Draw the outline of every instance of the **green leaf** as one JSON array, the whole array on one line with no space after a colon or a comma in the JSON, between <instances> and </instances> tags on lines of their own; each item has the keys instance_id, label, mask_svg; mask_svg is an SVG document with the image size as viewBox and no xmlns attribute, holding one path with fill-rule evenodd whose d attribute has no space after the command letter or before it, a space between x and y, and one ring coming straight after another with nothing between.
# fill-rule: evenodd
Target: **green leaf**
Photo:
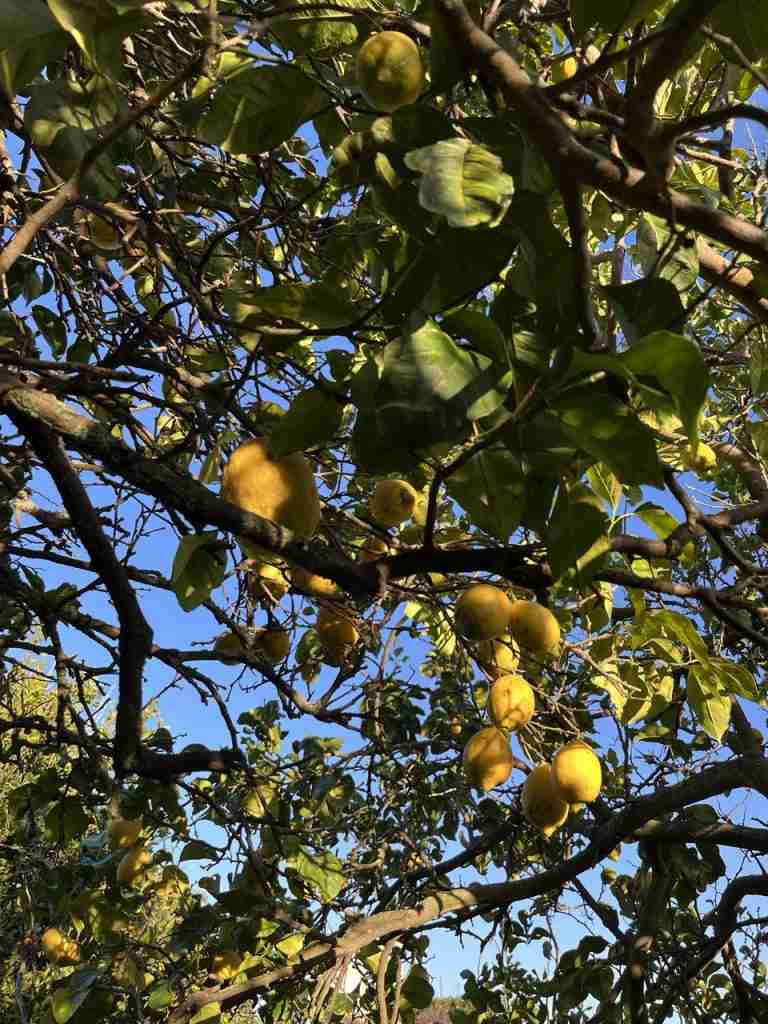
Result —
<instances>
[{"instance_id":1,"label":"green leaf","mask_svg":"<svg viewBox=\"0 0 768 1024\"><path fill-rule=\"evenodd\" d=\"M415 965L409 973L402 987L402 996L412 1008L419 1009L425 1009L430 1006L434 997L434 993L429 976L425 969L419 965Z\"/></svg>"},{"instance_id":2,"label":"green leaf","mask_svg":"<svg viewBox=\"0 0 768 1024\"><path fill-rule=\"evenodd\" d=\"M541 328L564 341L577 338L575 302L574 265L572 248L552 221L548 202L544 196L529 192L518 192L509 212L508 221L514 225L520 237L520 250L513 271L506 277L506 283L519 294L534 299L538 307L537 316Z\"/></svg>"},{"instance_id":3,"label":"green leaf","mask_svg":"<svg viewBox=\"0 0 768 1024\"><path fill-rule=\"evenodd\" d=\"M176 993L173 987L169 981L162 980L154 984L149 991L147 1002L147 1007L152 1010L161 1010L171 1005L176 1000Z\"/></svg>"},{"instance_id":4,"label":"green leaf","mask_svg":"<svg viewBox=\"0 0 768 1024\"><path fill-rule=\"evenodd\" d=\"M571 15L576 33L580 35L593 27L602 32L612 33L648 18L657 10L663 7L667 0L603 0L571 0Z\"/></svg>"},{"instance_id":5,"label":"green leaf","mask_svg":"<svg viewBox=\"0 0 768 1024\"><path fill-rule=\"evenodd\" d=\"M60 799L51 808L45 818L44 830L47 837L57 845L62 845L83 835L88 827L90 820L83 808L81 798L72 796Z\"/></svg>"},{"instance_id":6,"label":"green leaf","mask_svg":"<svg viewBox=\"0 0 768 1024\"><path fill-rule=\"evenodd\" d=\"M608 295L618 314L625 335L630 345L634 344L637 340L657 330L670 329L681 324L684 318L685 312L678 290L671 281L654 277L631 282L620 285L608 285L603 287L603 292Z\"/></svg>"},{"instance_id":7,"label":"green leaf","mask_svg":"<svg viewBox=\"0 0 768 1024\"><path fill-rule=\"evenodd\" d=\"M418 329L406 332L401 340L391 342L384 351L382 375L377 401L379 423L394 436L403 433L413 438L420 447L457 438L465 431L468 423L491 414L505 401L512 378L508 371L484 356L463 350L432 321L426 321Z\"/></svg>"},{"instance_id":8,"label":"green leaf","mask_svg":"<svg viewBox=\"0 0 768 1024\"><path fill-rule=\"evenodd\" d=\"M485 225L494 227L500 223L509 207L514 191L514 180L502 171L502 160L484 146L474 145L465 139L453 138L414 150L404 155L407 167L422 174L419 189L419 201L424 208L446 218L450 226L464 228Z\"/></svg>"},{"instance_id":9,"label":"green leaf","mask_svg":"<svg viewBox=\"0 0 768 1024\"><path fill-rule=\"evenodd\" d=\"M503 542L507 541L520 523L526 503L526 483L519 459L513 454L504 448L490 448L476 454L448 478L446 485L448 493L471 515L473 523Z\"/></svg>"},{"instance_id":10,"label":"green leaf","mask_svg":"<svg viewBox=\"0 0 768 1024\"><path fill-rule=\"evenodd\" d=\"M16 0L0 0L0 36L7 48L0 50L0 80L8 98L14 98L17 92L32 79L45 64L55 59L66 47L68 38L43 4L21 4Z\"/></svg>"},{"instance_id":11,"label":"green leaf","mask_svg":"<svg viewBox=\"0 0 768 1024\"><path fill-rule=\"evenodd\" d=\"M629 407L611 394L592 388L566 393L551 405L559 417L566 436L594 458L607 464L623 484L651 484L662 487L663 477L657 454L654 436L648 427L640 421Z\"/></svg>"},{"instance_id":12,"label":"green leaf","mask_svg":"<svg viewBox=\"0 0 768 1024\"><path fill-rule=\"evenodd\" d=\"M283 284L255 289L247 294L231 292L223 297L225 306L237 322L257 330L260 324L274 324L276 320L282 320L292 325L298 325L311 329L332 329L347 325L359 318L360 310L336 286L321 282L309 284Z\"/></svg>"},{"instance_id":13,"label":"green leaf","mask_svg":"<svg viewBox=\"0 0 768 1024\"><path fill-rule=\"evenodd\" d=\"M309 887L319 894L323 902L328 903L335 899L344 887L347 881L342 869L342 862L330 851L316 851L302 846L301 849L291 861L291 865Z\"/></svg>"},{"instance_id":14,"label":"green leaf","mask_svg":"<svg viewBox=\"0 0 768 1024\"><path fill-rule=\"evenodd\" d=\"M203 841L199 840L192 840L185 845L179 858L179 862L198 860L213 860L219 856L219 852L214 847Z\"/></svg>"},{"instance_id":15,"label":"green leaf","mask_svg":"<svg viewBox=\"0 0 768 1024\"><path fill-rule=\"evenodd\" d=\"M190 1019L189 1024L212 1024L213 1021L221 1019L221 1004L215 1001L204 1006Z\"/></svg>"},{"instance_id":16,"label":"green leaf","mask_svg":"<svg viewBox=\"0 0 768 1024\"><path fill-rule=\"evenodd\" d=\"M672 238L670 229L664 219L645 213L638 224L636 254L645 272L669 281L682 293L686 291L694 285L699 275L699 261L695 245L680 237Z\"/></svg>"},{"instance_id":17,"label":"green leaf","mask_svg":"<svg viewBox=\"0 0 768 1024\"><path fill-rule=\"evenodd\" d=\"M729 697L712 692L711 679L707 673L702 673L700 666L693 666L688 671L687 699L691 708L703 730L715 740L720 742L730 723L732 705Z\"/></svg>"},{"instance_id":18,"label":"green leaf","mask_svg":"<svg viewBox=\"0 0 768 1024\"><path fill-rule=\"evenodd\" d=\"M87 55L98 71L116 79L122 77L124 64L121 52L121 43L124 38L142 27L145 21L142 11L133 11L121 16L108 0L47 0L50 10L63 29L73 37L77 44Z\"/></svg>"},{"instance_id":19,"label":"green leaf","mask_svg":"<svg viewBox=\"0 0 768 1024\"><path fill-rule=\"evenodd\" d=\"M270 435L269 448L274 455L279 456L295 451L303 451L309 448L326 445L336 434L341 424L344 410L344 403L326 391L319 388L311 388L301 393L294 399L285 415L278 422Z\"/></svg>"},{"instance_id":20,"label":"green leaf","mask_svg":"<svg viewBox=\"0 0 768 1024\"><path fill-rule=\"evenodd\" d=\"M66 320L47 307L40 305L35 305L32 309L32 315L36 325L50 346L54 355L59 356L63 354L66 349L68 335Z\"/></svg>"},{"instance_id":21,"label":"green leaf","mask_svg":"<svg viewBox=\"0 0 768 1024\"><path fill-rule=\"evenodd\" d=\"M337 10L324 12L308 3L306 14L295 9L303 5L302 0L298 3L291 1L286 5L294 8L294 12L289 16L279 18L270 29L282 46L292 51L294 55L310 54L316 56L321 54L326 55L350 46L358 40L358 28L353 21L341 21L341 12ZM338 0L341 5L350 7L350 14L354 13L357 6L353 0Z\"/></svg>"},{"instance_id":22,"label":"green leaf","mask_svg":"<svg viewBox=\"0 0 768 1024\"><path fill-rule=\"evenodd\" d=\"M299 67L286 65L253 67L250 59L238 58L225 64L219 78L219 85L211 106L199 123L198 130L201 140L220 146L225 152L236 154L257 154L276 148L291 137L302 124L314 116L327 101L326 96Z\"/></svg>"},{"instance_id":23,"label":"green leaf","mask_svg":"<svg viewBox=\"0 0 768 1024\"><path fill-rule=\"evenodd\" d=\"M581 572L610 548L610 541L607 536L608 522L598 498L583 485L576 484L570 488L561 487L552 515L547 533L547 545L550 563L554 579L558 579L570 569L575 568Z\"/></svg>"},{"instance_id":24,"label":"green leaf","mask_svg":"<svg viewBox=\"0 0 768 1024\"><path fill-rule=\"evenodd\" d=\"M74 991L68 986L54 990L51 997L51 1010L54 1021L58 1024L67 1024L90 994L88 989Z\"/></svg>"},{"instance_id":25,"label":"green leaf","mask_svg":"<svg viewBox=\"0 0 768 1024\"><path fill-rule=\"evenodd\" d=\"M726 4L721 3L710 16L711 27L734 41L742 50L750 61L759 62L768 52L768 20L764 6L751 0L731 0ZM733 54L729 49L725 49L724 54L727 60L733 60Z\"/></svg>"},{"instance_id":26,"label":"green leaf","mask_svg":"<svg viewBox=\"0 0 768 1024\"><path fill-rule=\"evenodd\" d=\"M210 595L223 581L226 571L226 554L221 549L217 534L212 532L186 536L181 540L174 559L171 582L180 605L184 611L191 611L207 599Z\"/></svg>"},{"instance_id":27,"label":"green leaf","mask_svg":"<svg viewBox=\"0 0 768 1024\"><path fill-rule=\"evenodd\" d=\"M698 422L711 382L710 374L699 348L694 342L682 336L665 331L659 331L644 338L622 355L621 360L625 367L639 377L654 377L672 397L685 430L692 444L698 442Z\"/></svg>"}]
</instances>

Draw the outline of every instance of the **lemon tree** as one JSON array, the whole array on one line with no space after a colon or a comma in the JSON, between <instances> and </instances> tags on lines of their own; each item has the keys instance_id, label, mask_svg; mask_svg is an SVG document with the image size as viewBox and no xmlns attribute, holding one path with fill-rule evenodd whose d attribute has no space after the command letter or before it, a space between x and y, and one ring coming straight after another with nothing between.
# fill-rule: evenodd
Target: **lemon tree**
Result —
<instances>
[{"instance_id":1,"label":"lemon tree","mask_svg":"<svg viewBox=\"0 0 768 1024\"><path fill-rule=\"evenodd\" d=\"M511 1021L618 1024L766 1020L765 721L768 638L768 236L765 231L768 15L760 3L672 0L403 5L197 0L0 0L0 368L0 924L2 1018L31 1024L147 1021L416 1022L440 989L451 988L453 1024Z\"/></svg>"}]
</instances>

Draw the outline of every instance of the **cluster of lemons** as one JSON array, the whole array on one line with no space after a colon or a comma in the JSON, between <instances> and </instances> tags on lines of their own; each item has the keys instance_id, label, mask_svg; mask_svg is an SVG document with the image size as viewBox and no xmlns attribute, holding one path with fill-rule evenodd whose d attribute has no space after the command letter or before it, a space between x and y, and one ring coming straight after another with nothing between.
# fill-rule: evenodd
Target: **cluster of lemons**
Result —
<instances>
[{"instance_id":1,"label":"cluster of lemons","mask_svg":"<svg viewBox=\"0 0 768 1024\"><path fill-rule=\"evenodd\" d=\"M117 880L120 884L129 886L134 884L143 874L152 861L152 855L148 848L139 842L143 826L142 820L131 820L115 817L110 820L106 830L110 844L113 849L126 851L118 864L116 874ZM81 952L79 942L68 937L57 927L49 927L43 932L40 942L42 951L49 963L58 966L71 966L81 962Z\"/></svg>"},{"instance_id":2,"label":"cluster of lemons","mask_svg":"<svg viewBox=\"0 0 768 1024\"><path fill-rule=\"evenodd\" d=\"M272 457L266 438L256 438L243 443L229 458L223 474L222 497L241 508L286 527L299 537L309 539L316 533L321 517L321 504L310 461L298 451L281 457ZM361 640L353 612L336 600L341 597L338 586L331 580L302 568L265 560L265 553L244 539L243 548L257 561L253 575L255 588L265 591L277 602L292 588L311 596L330 600L319 609L315 626L325 661L332 665L342 665ZM405 480L379 480L370 501L370 514L378 524L388 527L399 525L413 515L418 498L418 492ZM273 664L283 660L290 651L290 634L281 627L270 627L253 631L251 638L253 651ZM226 659L241 659L244 652L242 638L236 633L227 633L217 639L214 649ZM358 554L361 561L375 560L388 552L388 545L383 538L369 537Z\"/></svg>"},{"instance_id":3,"label":"cluster of lemons","mask_svg":"<svg viewBox=\"0 0 768 1024\"><path fill-rule=\"evenodd\" d=\"M464 748L463 763L468 780L485 793L507 781L516 762L509 745L509 735L528 725L536 711L535 693L529 683L518 671L520 649L540 658L556 654L560 644L560 629L556 618L548 609L534 602L522 600L511 601L503 589L487 584L475 584L465 591L455 606L456 627L468 640L480 643L478 658L497 675L488 692L487 708L492 724L473 735ZM600 759L585 742L577 740L564 746L553 758L552 764L541 763L529 774L522 788L522 811L527 820L548 836L564 823L571 808L594 801L600 793L602 778Z\"/></svg>"}]
</instances>

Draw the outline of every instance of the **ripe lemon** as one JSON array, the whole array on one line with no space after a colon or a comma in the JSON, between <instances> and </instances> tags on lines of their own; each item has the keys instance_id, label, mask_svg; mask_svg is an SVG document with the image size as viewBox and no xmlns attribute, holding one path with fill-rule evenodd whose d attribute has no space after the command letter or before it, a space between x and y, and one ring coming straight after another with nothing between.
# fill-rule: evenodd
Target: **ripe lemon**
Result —
<instances>
[{"instance_id":1,"label":"ripe lemon","mask_svg":"<svg viewBox=\"0 0 768 1024\"><path fill-rule=\"evenodd\" d=\"M686 448L681 457L681 462L685 469L704 475L715 469L717 465L717 456L715 451L709 446L700 441L696 448L690 447Z\"/></svg>"},{"instance_id":2,"label":"ripe lemon","mask_svg":"<svg viewBox=\"0 0 768 1024\"><path fill-rule=\"evenodd\" d=\"M589 803L595 800L600 793L602 782L602 773L600 760L591 748L586 743L577 740L565 745L555 756L552 763L553 780L561 796L568 804Z\"/></svg>"},{"instance_id":3,"label":"ripe lemon","mask_svg":"<svg viewBox=\"0 0 768 1024\"><path fill-rule=\"evenodd\" d=\"M212 961L211 974L219 980L224 981L229 980L238 974L242 963L242 959L238 952L229 950L214 954Z\"/></svg>"},{"instance_id":4,"label":"ripe lemon","mask_svg":"<svg viewBox=\"0 0 768 1024\"><path fill-rule=\"evenodd\" d=\"M551 766L543 762L529 774L523 786L521 796L522 810L526 820L543 832L546 837L552 835L567 819L569 811L568 803L562 799L554 783Z\"/></svg>"},{"instance_id":5,"label":"ripe lemon","mask_svg":"<svg viewBox=\"0 0 768 1024\"><path fill-rule=\"evenodd\" d=\"M514 766L514 759L505 735L495 726L489 726L474 734L464 748L463 763L465 774L472 785L486 792L507 781Z\"/></svg>"},{"instance_id":6,"label":"ripe lemon","mask_svg":"<svg viewBox=\"0 0 768 1024\"><path fill-rule=\"evenodd\" d=\"M475 584L463 592L456 605L455 618L457 629L470 640L482 641L495 639L503 635L509 626L512 604L504 591L494 586L486 584Z\"/></svg>"},{"instance_id":7,"label":"ripe lemon","mask_svg":"<svg viewBox=\"0 0 768 1024\"><path fill-rule=\"evenodd\" d=\"M137 842L143 827L142 820L130 820L119 818L114 818L109 821L107 828L108 835L112 848L126 848L132 846Z\"/></svg>"},{"instance_id":8,"label":"ripe lemon","mask_svg":"<svg viewBox=\"0 0 768 1024\"><path fill-rule=\"evenodd\" d=\"M277 523L305 538L309 538L315 533L321 517L321 506L311 465L304 455L297 452L278 458L270 457L265 437L246 441L231 456L224 471L221 492L223 498L245 510Z\"/></svg>"},{"instance_id":9,"label":"ripe lemon","mask_svg":"<svg viewBox=\"0 0 768 1024\"><path fill-rule=\"evenodd\" d=\"M519 663L519 647L508 633L499 639L483 641L478 648L478 660L482 666L493 673L502 675L515 673Z\"/></svg>"},{"instance_id":10,"label":"ripe lemon","mask_svg":"<svg viewBox=\"0 0 768 1024\"><path fill-rule=\"evenodd\" d=\"M80 948L77 942L68 938L56 928L51 927L45 930L41 937L41 946L45 956L51 964L60 965L71 965L80 961Z\"/></svg>"},{"instance_id":11,"label":"ripe lemon","mask_svg":"<svg viewBox=\"0 0 768 1024\"><path fill-rule=\"evenodd\" d=\"M273 663L281 662L290 653L291 641L290 632L280 628L265 628L256 631L253 642L255 650L267 660Z\"/></svg>"},{"instance_id":12,"label":"ripe lemon","mask_svg":"<svg viewBox=\"0 0 768 1024\"><path fill-rule=\"evenodd\" d=\"M325 607L319 611L316 623L316 630L327 662L332 665L340 665L351 650L359 641L359 633L352 620L349 613L341 609Z\"/></svg>"},{"instance_id":13,"label":"ripe lemon","mask_svg":"<svg viewBox=\"0 0 768 1024\"><path fill-rule=\"evenodd\" d=\"M538 655L554 654L557 650L560 642L560 628L557 619L548 609L537 603L529 601L515 601L512 605L509 621L509 630L520 646Z\"/></svg>"},{"instance_id":14,"label":"ripe lemon","mask_svg":"<svg viewBox=\"0 0 768 1024\"><path fill-rule=\"evenodd\" d=\"M417 100L424 87L425 75L419 48L409 36L397 31L383 31L370 37L358 51L356 67L358 85L364 97L375 109L390 113Z\"/></svg>"},{"instance_id":15,"label":"ripe lemon","mask_svg":"<svg viewBox=\"0 0 768 1024\"><path fill-rule=\"evenodd\" d=\"M141 876L152 861L152 855L149 849L143 846L138 846L128 851L121 860L117 869L117 881L124 885L132 885Z\"/></svg>"},{"instance_id":16,"label":"ripe lemon","mask_svg":"<svg viewBox=\"0 0 768 1024\"><path fill-rule=\"evenodd\" d=\"M533 690L526 680L520 676L510 674L501 676L491 685L487 706L491 719L498 727L512 731L522 728L530 722L535 712L535 698Z\"/></svg>"},{"instance_id":17,"label":"ripe lemon","mask_svg":"<svg viewBox=\"0 0 768 1024\"><path fill-rule=\"evenodd\" d=\"M277 602L288 592L290 584L284 565L261 562L254 568L249 579L249 584L252 595L258 598L264 596L264 591Z\"/></svg>"},{"instance_id":18,"label":"ripe lemon","mask_svg":"<svg viewBox=\"0 0 768 1024\"><path fill-rule=\"evenodd\" d=\"M291 580L293 585L302 591L320 597L330 597L337 596L339 592L339 586L333 581L297 566L291 570Z\"/></svg>"},{"instance_id":19,"label":"ripe lemon","mask_svg":"<svg viewBox=\"0 0 768 1024\"><path fill-rule=\"evenodd\" d=\"M384 540L374 537L366 540L363 546L360 550L358 558L361 562L373 561L387 554L389 550L388 544Z\"/></svg>"},{"instance_id":20,"label":"ripe lemon","mask_svg":"<svg viewBox=\"0 0 768 1024\"><path fill-rule=\"evenodd\" d=\"M411 485L403 480L382 480L377 484L370 503L370 511L373 518L383 525L392 527L400 524L406 520L412 515L417 499L417 493Z\"/></svg>"},{"instance_id":21,"label":"ripe lemon","mask_svg":"<svg viewBox=\"0 0 768 1024\"><path fill-rule=\"evenodd\" d=\"M221 655L222 660L228 662L241 661L245 656L245 651L240 637L235 632L229 632L219 636L215 641L214 646L215 652Z\"/></svg>"}]
</instances>

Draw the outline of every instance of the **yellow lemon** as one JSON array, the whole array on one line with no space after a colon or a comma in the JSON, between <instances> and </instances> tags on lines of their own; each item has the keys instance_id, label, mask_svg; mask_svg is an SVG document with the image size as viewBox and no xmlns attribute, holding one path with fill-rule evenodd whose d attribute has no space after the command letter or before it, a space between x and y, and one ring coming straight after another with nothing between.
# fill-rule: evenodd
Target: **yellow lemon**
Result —
<instances>
[{"instance_id":1,"label":"yellow lemon","mask_svg":"<svg viewBox=\"0 0 768 1024\"><path fill-rule=\"evenodd\" d=\"M602 784L602 773L600 760L591 747L582 741L573 741L560 749L553 759L552 766L553 780L563 800L570 804L589 803L595 800L600 792Z\"/></svg>"},{"instance_id":2,"label":"yellow lemon","mask_svg":"<svg viewBox=\"0 0 768 1024\"><path fill-rule=\"evenodd\" d=\"M222 485L222 498L247 511L277 523L305 538L309 538L315 533L321 517L321 506L310 461L302 454L297 452L278 458L270 457L266 438L257 438L245 442L231 456L224 471Z\"/></svg>"},{"instance_id":3,"label":"yellow lemon","mask_svg":"<svg viewBox=\"0 0 768 1024\"><path fill-rule=\"evenodd\" d=\"M277 602L288 592L290 584L286 570L283 565L264 562L259 562L249 577L249 587L253 597L259 598L267 595Z\"/></svg>"},{"instance_id":4,"label":"yellow lemon","mask_svg":"<svg viewBox=\"0 0 768 1024\"><path fill-rule=\"evenodd\" d=\"M69 941L58 929L52 927L45 930L41 937L41 946L44 954L50 963L55 964L59 964L62 960L66 946Z\"/></svg>"},{"instance_id":5,"label":"yellow lemon","mask_svg":"<svg viewBox=\"0 0 768 1024\"><path fill-rule=\"evenodd\" d=\"M522 811L527 821L542 831L545 836L549 836L564 823L568 816L569 810L568 803L562 799L554 783L551 766L543 762L529 774L523 786L521 795Z\"/></svg>"},{"instance_id":6,"label":"yellow lemon","mask_svg":"<svg viewBox=\"0 0 768 1024\"><path fill-rule=\"evenodd\" d=\"M339 586L333 581L302 568L296 567L291 570L291 580L293 585L302 591L320 597L332 597L339 594Z\"/></svg>"},{"instance_id":7,"label":"yellow lemon","mask_svg":"<svg viewBox=\"0 0 768 1024\"><path fill-rule=\"evenodd\" d=\"M344 661L351 650L359 641L359 633L348 611L336 608L324 607L319 611L316 623L316 629L327 663L334 665L339 665Z\"/></svg>"},{"instance_id":8,"label":"yellow lemon","mask_svg":"<svg viewBox=\"0 0 768 1024\"><path fill-rule=\"evenodd\" d=\"M124 885L132 885L141 876L152 861L152 855L149 849L143 846L138 846L128 851L121 860L117 868L117 881Z\"/></svg>"},{"instance_id":9,"label":"yellow lemon","mask_svg":"<svg viewBox=\"0 0 768 1024\"><path fill-rule=\"evenodd\" d=\"M228 950L214 954L212 959L211 974L219 980L224 981L229 980L238 974L242 963L242 957L235 951Z\"/></svg>"},{"instance_id":10,"label":"yellow lemon","mask_svg":"<svg viewBox=\"0 0 768 1024\"><path fill-rule=\"evenodd\" d=\"M709 446L700 441L696 448L690 446L685 449L681 457L682 465L688 470L704 475L709 473L717 467L717 456L715 451Z\"/></svg>"},{"instance_id":11,"label":"yellow lemon","mask_svg":"<svg viewBox=\"0 0 768 1024\"><path fill-rule=\"evenodd\" d=\"M256 631L253 642L255 650L267 660L273 663L281 662L290 653L291 637L289 632L280 628L264 628Z\"/></svg>"},{"instance_id":12,"label":"yellow lemon","mask_svg":"<svg viewBox=\"0 0 768 1024\"><path fill-rule=\"evenodd\" d=\"M370 37L358 51L356 67L358 85L365 99L377 110L392 112L417 100L424 88L425 74L418 45L408 36L398 31L383 31Z\"/></svg>"},{"instance_id":13,"label":"yellow lemon","mask_svg":"<svg viewBox=\"0 0 768 1024\"><path fill-rule=\"evenodd\" d=\"M510 674L501 676L495 680L490 689L488 701L488 709L492 721L501 728L513 731L526 726L533 717L535 710L535 698L533 690L526 680L520 676Z\"/></svg>"},{"instance_id":14,"label":"yellow lemon","mask_svg":"<svg viewBox=\"0 0 768 1024\"><path fill-rule=\"evenodd\" d=\"M478 648L478 660L482 666L488 670L497 674L511 674L515 672L519 663L519 647L508 633L499 639L483 641Z\"/></svg>"},{"instance_id":15,"label":"yellow lemon","mask_svg":"<svg viewBox=\"0 0 768 1024\"><path fill-rule=\"evenodd\" d=\"M550 610L537 603L529 601L515 601L512 605L509 621L510 632L519 645L535 654L541 655L552 654L557 651L560 641L560 629L558 621Z\"/></svg>"},{"instance_id":16,"label":"yellow lemon","mask_svg":"<svg viewBox=\"0 0 768 1024\"><path fill-rule=\"evenodd\" d=\"M383 540L376 537L366 539L363 546L360 550L358 558L362 562L373 561L387 554L389 550L388 544Z\"/></svg>"},{"instance_id":17,"label":"yellow lemon","mask_svg":"<svg viewBox=\"0 0 768 1024\"><path fill-rule=\"evenodd\" d=\"M495 726L489 726L474 734L463 749L463 764L466 776L472 785L486 792L507 781L514 766L514 759L505 735Z\"/></svg>"},{"instance_id":18,"label":"yellow lemon","mask_svg":"<svg viewBox=\"0 0 768 1024\"><path fill-rule=\"evenodd\" d=\"M400 524L412 516L418 494L413 487L404 480L382 480L377 484L370 503L370 511L373 518L383 525L392 527Z\"/></svg>"},{"instance_id":19,"label":"yellow lemon","mask_svg":"<svg viewBox=\"0 0 768 1024\"><path fill-rule=\"evenodd\" d=\"M486 584L474 584L463 592L456 605L455 617L457 629L470 640L485 641L501 637L508 629L512 604L504 591L494 586Z\"/></svg>"},{"instance_id":20,"label":"yellow lemon","mask_svg":"<svg viewBox=\"0 0 768 1024\"><path fill-rule=\"evenodd\" d=\"M142 820L128 820L120 818L114 818L109 821L107 831L111 846L114 848L126 848L132 846L137 842L143 827Z\"/></svg>"}]
</instances>

